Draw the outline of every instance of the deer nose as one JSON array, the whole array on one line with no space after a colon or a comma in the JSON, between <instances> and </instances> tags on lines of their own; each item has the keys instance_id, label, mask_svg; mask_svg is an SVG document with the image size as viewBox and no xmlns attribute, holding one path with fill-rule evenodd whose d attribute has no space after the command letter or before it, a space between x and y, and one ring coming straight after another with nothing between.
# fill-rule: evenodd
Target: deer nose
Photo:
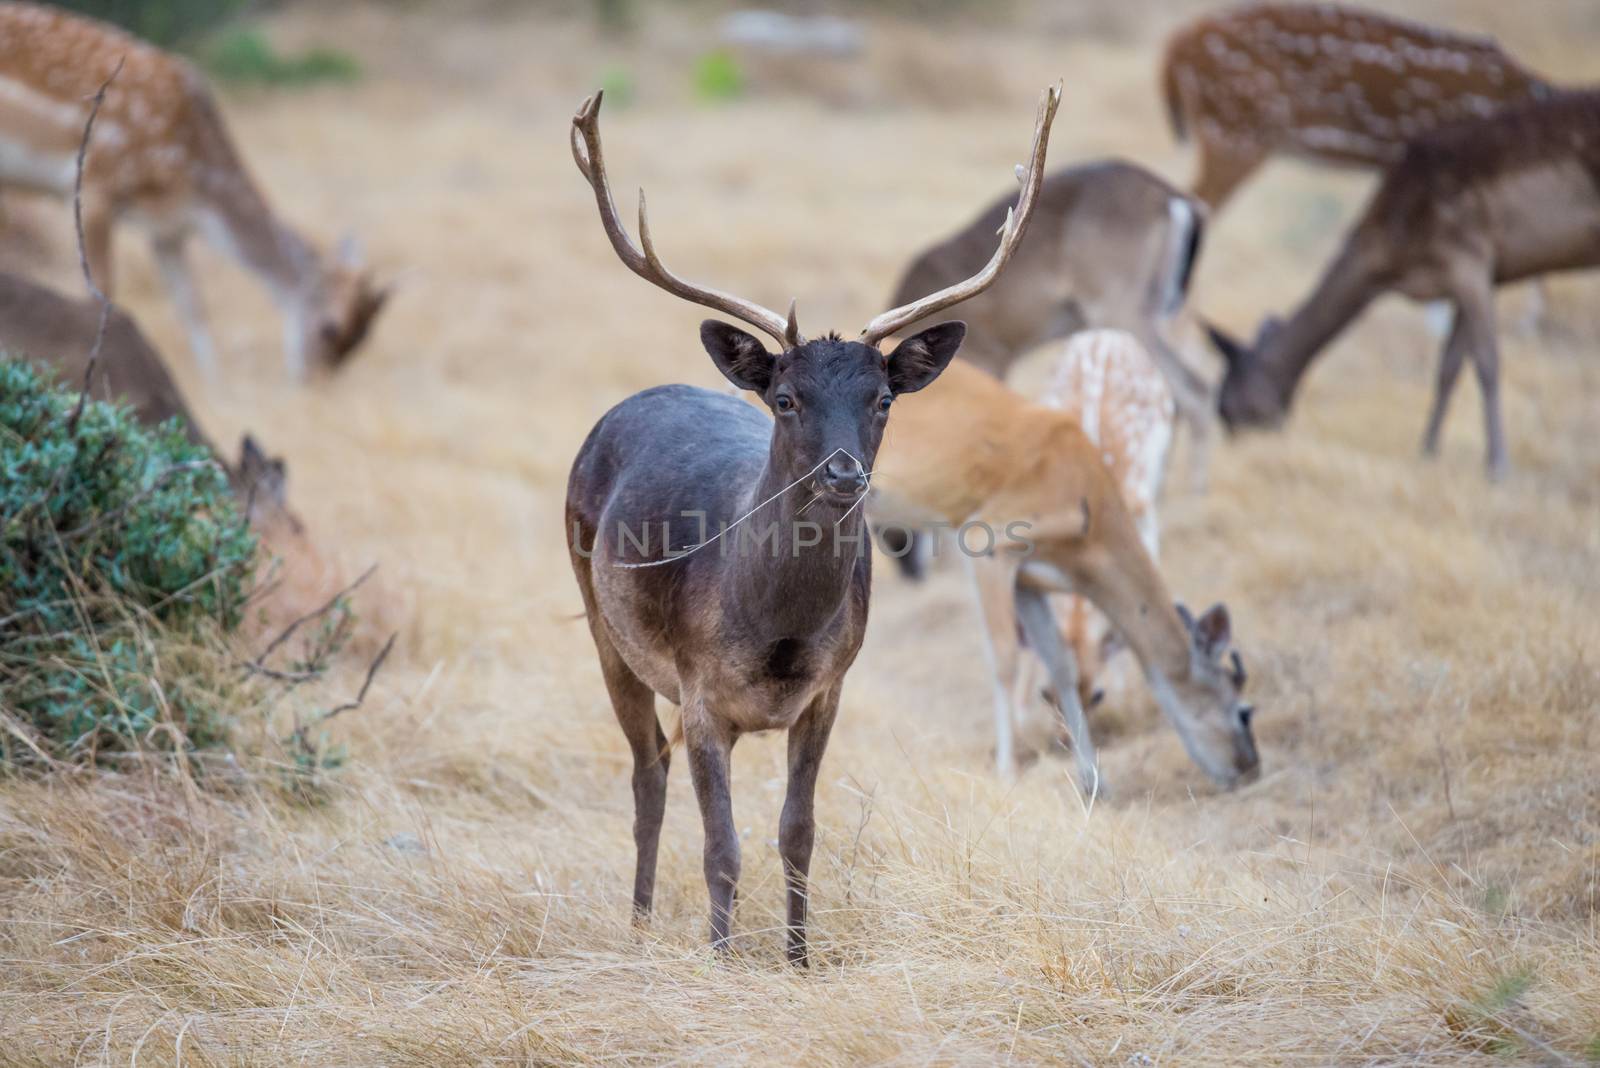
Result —
<instances>
[{"instance_id":1,"label":"deer nose","mask_svg":"<svg viewBox=\"0 0 1600 1068\"><path fill-rule=\"evenodd\" d=\"M825 488L835 493L846 495L859 495L867 483L866 475L860 464L853 457L837 456L830 459L824 466L821 480Z\"/></svg>"}]
</instances>

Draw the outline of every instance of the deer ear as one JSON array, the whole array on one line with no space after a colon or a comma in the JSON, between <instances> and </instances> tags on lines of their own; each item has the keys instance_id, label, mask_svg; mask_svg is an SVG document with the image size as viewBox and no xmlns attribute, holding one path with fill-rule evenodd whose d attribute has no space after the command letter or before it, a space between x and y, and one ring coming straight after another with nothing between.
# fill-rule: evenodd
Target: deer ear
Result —
<instances>
[{"instance_id":1,"label":"deer ear","mask_svg":"<svg viewBox=\"0 0 1600 1068\"><path fill-rule=\"evenodd\" d=\"M1207 658L1213 660L1218 659L1231 642L1231 622L1228 610L1225 605L1218 603L1206 611L1192 626L1196 645Z\"/></svg>"},{"instance_id":2,"label":"deer ear","mask_svg":"<svg viewBox=\"0 0 1600 1068\"><path fill-rule=\"evenodd\" d=\"M1230 369L1237 367L1247 354L1246 348L1238 341L1227 334L1210 322L1202 321L1205 332L1211 344L1222 356Z\"/></svg>"},{"instance_id":3,"label":"deer ear","mask_svg":"<svg viewBox=\"0 0 1600 1068\"><path fill-rule=\"evenodd\" d=\"M951 321L928 328L902 341L887 358L887 363L890 388L896 395L920 390L936 379L954 357L964 339L967 328L965 322Z\"/></svg>"},{"instance_id":4,"label":"deer ear","mask_svg":"<svg viewBox=\"0 0 1600 1068\"><path fill-rule=\"evenodd\" d=\"M776 358L768 353L760 341L748 333L730 325L716 320L706 320L701 324L700 335L702 344L720 371L734 384L742 389L764 394L771 383Z\"/></svg>"}]
</instances>

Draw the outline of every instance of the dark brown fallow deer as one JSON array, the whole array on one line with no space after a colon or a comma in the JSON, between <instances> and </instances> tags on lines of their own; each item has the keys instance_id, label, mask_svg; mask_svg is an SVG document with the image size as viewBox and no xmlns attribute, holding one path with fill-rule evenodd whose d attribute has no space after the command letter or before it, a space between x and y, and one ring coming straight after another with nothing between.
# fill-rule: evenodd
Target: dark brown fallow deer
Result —
<instances>
[{"instance_id":1,"label":"dark brown fallow deer","mask_svg":"<svg viewBox=\"0 0 1600 1068\"><path fill-rule=\"evenodd\" d=\"M673 294L750 324L777 341L776 354L750 334L713 319L701 324L701 341L716 366L734 385L758 394L773 418L724 393L677 385L649 389L618 404L597 422L574 461L565 504L571 558L613 709L632 749L637 861L632 907L642 921L651 908L670 752L654 707L657 695L681 707L683 738L704 825L704 871L710 898L710 938L719 950L727 947L741 858L729 791L730 750L743 734L783 728L789 737L789 779L778 839L787 882L787 955L805 965L807 881L814 833L813 802L818 769L838 708L843 678L860 648L867 614L871 557L861 509L875 456L896 397L922 389L944 369L963 340L964 324L946 321L908 337L886 355L879 349L884 337L988 288L1015 253L1039 197L1048 132L1060 99L1057 87L1042 100L1021 194L990 261L970 278L874 318L856 339L801 337L792 303L787 318L739 297L683 281L664 266L652 246L641 194L639 245L627 234L610 193L598 125L600 93L586 100L573 119L572 154L594 193L606 235L628 269Z\"/></svg>"},{"instance_id":2,"label":"dark brown fallow deer","mask_svg":"<svg viewBox=\"0 0 1600 1068\"><path fill-rule=\"evenodd\" d=\"M1499 402L1499 363L1493 298L1496 286L1553 272L1600 267L1600 90L1564 93L1434 132L1416 141L1385 178L1311 294L1286 322L1268 318L1249 347L1212 327L1210 336L1229 364L1219 397L1220 414L1230 428L1279 425L1285 418L1299 381L1319 353L1381 293L1395 292L1417 301L1448 300L1456 307L1455 323L1442 353L1433 401L1423 438L1423 453L1435 455L1446 407L1464 361L1471 356L1482 389L1489 475L1502 477L1508 462Z\"/></svg>"}]
</instances>

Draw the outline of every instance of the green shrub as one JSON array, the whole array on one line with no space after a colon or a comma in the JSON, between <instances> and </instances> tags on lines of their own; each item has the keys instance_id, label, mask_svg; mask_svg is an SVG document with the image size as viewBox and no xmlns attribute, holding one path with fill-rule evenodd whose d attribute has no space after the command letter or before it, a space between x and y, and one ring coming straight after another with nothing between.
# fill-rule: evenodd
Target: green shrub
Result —
<instances>
[{"instance_id":1,"label":"green shrub","mask_svg":"<svg viewBox=\"0 0 1600 1068\"><path fill-rule=\"evenodd\" d=\"M257 29L241 28L221 34L202 49L200 55L207 69L219 80L241 85L272 86L303 86L324 82L353 82L360 78L361 70L357 61L347 53L324 48L316 48L296 56L285 56L277 51L264 33Z\"/></svg>"},{"instance_id":2,"label":"green shrub","mask_svg":"<svg viewBox=\"0 0 1600 1068\"><path fill-rule=\"evenodd\" d=\"M736 59L731 52L719 49L706 54L696 62L693 73L695 89L704 100L721 101L738 97L744 90L744 77Z\"/></svg>"},{"instance_id":3,"label":"green shrub","mask_svg":"<svg viewBox=\"0 0 1600 1068\"><path fill-rule=\"evenodd\" d=\"M190 43L227 22L251 6L251 0L58 0L58 6L119 25L141 38L165 48L170 48Z\"/></svg>"},{"instance_id":4,"label":"green shrub","mask_svg":"<svg viewBox=\"0 0 1600 1068\"><path fill-rule=\"evenodd\" d=\"M125 407L91 401L81 406L76 392L50 386L26 363L0 358L0 715L0 761L97 755L134 747L177 748L226 742L229 718L218 713L230 678L218 669L217 638L239 623L256 568L256 543L238 510L223 470L204 448L189 442L175 419L154 430L140 425Z\"/></svg>"}]
</instances>

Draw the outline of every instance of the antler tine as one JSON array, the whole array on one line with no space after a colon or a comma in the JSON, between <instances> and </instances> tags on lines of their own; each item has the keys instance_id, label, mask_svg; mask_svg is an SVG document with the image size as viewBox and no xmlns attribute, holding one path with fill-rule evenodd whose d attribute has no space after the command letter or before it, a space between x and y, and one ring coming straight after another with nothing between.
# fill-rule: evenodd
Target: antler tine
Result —
<instances>
[{"instance_id":1,"label":"antler tine","mask_svg":"<svg viewBox=\"0 0 1600 1068\"><path fill-rule=\"evenodd\" d=\"M690 283L673 274L658 257L650 237L645 196L641 188L639 207L639 231L642 248L634 243L622 222L610 190L598 126L598 116L603 97L603 89L584 100L572 119L571 145L574 162L593 190L604 230L620 260L635 274L679 297L734 317L770 335L787 349L803 343L796 321L793 302L787 319L752 302L715 289Z\"/></svg>"},{"instance_id":2,"label":"antler tine","mask_svg":"<svg viewBox=\"0 0 1600 1068\"><path fill-rule=\"evenodd\" d=\"M1017 168L1022 187L1015 210L1008 208L1006 219L999 232L1001 240L996 252L982 270L970 278L906 305L886 311L873 319L862 331L859 341L874 347L884 338L921 319L980 294L995 281L1020 244L1036 205L1042 181L1049 134L1062 94L1062 85L1058 83L1044 92L1037 111L1034 139L1027 169Z\"/></svg>"}]
</instances>

